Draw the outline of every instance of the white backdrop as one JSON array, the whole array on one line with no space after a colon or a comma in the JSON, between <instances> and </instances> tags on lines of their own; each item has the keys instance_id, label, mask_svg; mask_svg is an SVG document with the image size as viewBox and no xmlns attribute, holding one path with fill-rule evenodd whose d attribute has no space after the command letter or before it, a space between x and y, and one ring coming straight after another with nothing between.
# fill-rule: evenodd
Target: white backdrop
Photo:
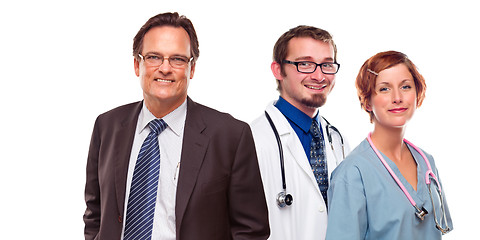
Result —
<instances>
[{"instance_id":1,"label":"white backdrop","mask_svg":"<svg viewBox=\"0 0 480 240\"><path fill-rule=\"evenodd\" d=\"M380 51L397 50L406 53L418 67L426 79L428 89L423 106L418 110L407 131L407 138L435 156L447 196L455 229L443 239L470 239L478 234L477 188L478 177L474 177L480 160L475 150L479 141L473 138L479 135L477 104L474 99L480 87L478 73L479 63L478 5L465 0L449 1L327 1L320 0L290 1L168 1L33 1L5 1L0 4L0 87L0 151L1 221L2 236L11 236L7 239L83 239L83 227L85 167L91 132L96 116L114 107L142 99L141 89L133 70L132 39L144 22L153 15L168 11L177 11L191 19L197 31L200 43L200 55L195 74L189 89L189 95L196 101L231 114L249 123L262 113L267 103L277 98L275 81L270 71L273 45L282 33L300 24L311 25L326 29L333 35L338 47L338 57L341 67L336 79L336 85L321 113L343 132L353 148L372 130L367 114L360 109L353 81L361 65L367 58Z\"/></svg>"}]
</instances>

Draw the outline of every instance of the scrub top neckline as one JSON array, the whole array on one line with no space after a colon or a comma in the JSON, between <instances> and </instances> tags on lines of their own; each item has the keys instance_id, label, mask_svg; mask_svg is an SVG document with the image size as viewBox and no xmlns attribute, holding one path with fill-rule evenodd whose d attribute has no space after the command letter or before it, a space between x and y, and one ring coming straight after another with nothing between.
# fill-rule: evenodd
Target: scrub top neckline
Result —
<instances>
[{"instance_id":1,"label":"scrub top neckline","mask_svg":"<svg viewBox=\"0 0 480 240\"><path fill-rule=\"evenodd\" d=\"M416 163L417 167L417 188L416 192L410 183L409 183L400 171L396 164L382 152L377 149L382 156L400 181L413 199L419 207L424 206L426 201L429 200L429 196L427 187L425 181L424 176L427 170L427 166L424 166L425 163L422 164L418 159L423 159L419 152L417 152L409 143L405 142ZM384 168L386 172L391 178L395 185L398 189L400 191L404 194L401 188L390 174L386 168Z\"/></svg>"}]
</instances>

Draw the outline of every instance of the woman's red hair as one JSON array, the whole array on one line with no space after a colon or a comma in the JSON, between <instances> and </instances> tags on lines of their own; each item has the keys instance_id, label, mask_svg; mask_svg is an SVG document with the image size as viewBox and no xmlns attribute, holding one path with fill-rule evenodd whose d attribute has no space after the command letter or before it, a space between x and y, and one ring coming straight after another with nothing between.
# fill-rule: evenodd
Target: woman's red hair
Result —
<instances>
[{"instance_id":1,"label":"woman's red hair","mask_svg":"<svg viewBox=\"0 0 480 240\"><path fill-rule=\"evenodd\" d=\"M370 103L370 98L375 92L376 78L379 72L399 64L405 64L409 71L413 77L416 89L417 103L417 107L421 106L425 96L426 87L425 80L422 75L418 72L417 68L409 58L403 53L395 51L387 51L378 53L367 60L365 62L360 69L356 79L356 84L357 92L360 102L362 108L370 114L370 121L373 122L374 114L367 107Z\"/></svg>"}]
</instances>

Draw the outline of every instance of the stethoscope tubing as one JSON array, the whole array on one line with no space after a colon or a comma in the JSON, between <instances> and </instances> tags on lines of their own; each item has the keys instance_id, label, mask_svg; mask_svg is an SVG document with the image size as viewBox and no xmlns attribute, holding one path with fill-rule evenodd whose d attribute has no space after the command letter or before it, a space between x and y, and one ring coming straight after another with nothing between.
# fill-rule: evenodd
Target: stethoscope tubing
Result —
<instances>
[{"instance_id":1,"label":"stethoscope tubing","mask_svg":"<svg viewBox=\"0 0 480 240\"><path fill-rule=\"evenodd\" d=\"M332 135L330 129L332 129L336 132L338 133L340 139L342 150L342 156L344 160L345 158L344 141L343 136L342 136L337 128L329 123L329 121L322 116L323 119L326 123L326 128L327 137L331 147L333 153L334 152L335 152L333 145L333 140ZM338 165L338 160L337 163Z\"/></svg>"},{"instance_id":2,"label":"stethoscope tubing","mask_svg":"<svg viewBox=\"0 0 480 240\"><path fill-rule=\"evenodd\" d=\"M403 191L407 198L414 207L418 209L418 207L416 203L411 196L405 187L401 182L397 176L385 160L381 154L375 146L371 138L371 133L369 133L367 137L367 139L370 145L384 166L401 189ZM416 146L407 140L405 139L403 140L409 145L413 147L416 151L420 153L426 163L428 170L427 168L426 174L425 181L428 186L431 183L429 177L430 176L431 176L438 182L437 178L433 172L430 164L425 154ZM441 192L440 185L439 186L438 185L440 193Z\"/></svg>"},{"instance_id":3,"label":"stethoscope tubing","mask_svg":"<svg viewBox=\"0 0 480 240\"><path fill-rule=\"evenodd\" d=\"M285 176L284 163L283 148L281 142L280 137L274 123L268 113L265 110L265 114L268 121L271 126L273 131L276 138L277 143L279 150L280 159L281 173L282 181L282 185L284 192L286 189L286 181Z\"/></svg>"},{"instance_id":4,"label":"stethoscope tubing","mask_svg":"<svg viewBox=\"0 0 480 240\"><path fill-rule=\"evenodd\" d=\"M409 141L405 139L404 140L405 142L411 146L418 152L419 152L424 159L426 163L428 169L427 170L425 178L425 181L427 185L431 183L429 176L431 176L437 181L435 182L439 182L438 178L436 176L433 172L430 164L428 160L427 162L427 158L426 155L420 149ZM440 184L438 184L439 193L440 192L442 191Z\"/></svg>"},{"instance_id":5,"label":"stethoscope tubing","mask_svg":"<svg viewBox=\"0 0 480 240\"><path fill-rule=\"evenodd\" d=\"M287 194L286 189L286 182L285 173L284 160L283 149L280 137L278 132L269 114L265 110L265 115L274 133L278 147L279 151L280 162L282 182L283 194L279 194L279 196L286 196L290 198L290 203L286 205L290 205L293 198L290 194ZM337 132L340 138L342 149L343 158L345 158L344 147L344 141L342 136L338 130L338 129L331 125L326 119L322 117L328 125L326 127L328 140L331 146L333 152L335 152L333 146L333 140L331 134L330 129L332 129ZM279 205L281 208L285 206L283 203L281 207L279 203Z\"/></svg>"},{"instance_id":6,"label":"stethoscope tubing","mask_svg":"<svg viewBox=\"0 0 480 240\"><path fill-rule=\"evenodd\" d=\"M443 203L443 199L441 196L442 192L441 187L439 181L437 177L433 172L430 163L422 150L407 140L403 139L405 143L409 145L415 149L422 157L427 165L427 169L425 179L426 184L428 188L429 193L433 211L435 224L437 229L441 231L442 234L445 234L451 230L448 225L446 218L446 214L445 209ZM404 186L390 167L385 160L373 143L371 137L371 133L368 133L367 139L370 145L376 154L397 184L402 190L410 202L416 210L415 214L419 219L423 221L426 214L429 212L423 207L421 209L417 206L415 202ZM440 201L442 213L444 221L446 227L444 227L438 223L436 214L435 205L432 195L431 188L431 183L430 176L434 179L438 188L438 192L440 195Z\"/></svg>"}]
</instances>

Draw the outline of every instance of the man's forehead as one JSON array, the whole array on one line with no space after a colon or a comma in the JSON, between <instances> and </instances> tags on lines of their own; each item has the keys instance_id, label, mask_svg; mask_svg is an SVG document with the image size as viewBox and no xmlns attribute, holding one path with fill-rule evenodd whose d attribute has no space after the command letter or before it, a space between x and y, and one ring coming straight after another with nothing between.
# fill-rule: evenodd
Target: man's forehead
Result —
<instances>
[{"instance_id":1,"label":"man's forehead","mask_svg":"<svg viewBox=\"0 0 480 240\"><path fill-rule=\"evenodd\" d=\"M179 27L167 26L158 26L149 30L145 35L143 41L143 47L142 52L150 52L158 54L168 54L163 52L168 52L171 54L178 54L184 55L190 53L190 39L187 32L183 28ZM169 51L173 51L172 53Z\"/></svg>"},{"instance_id":2,"label":"man's forehead","mask_svg":"<svg viewBox=\"0 0 480 240\"><path fill-rule=\"evenodd\" d=\"M288 44L287 52L287 56L295 58L297 60L334 60L334 50L333 46L330 42L326 42L321 40L317 40L310 37L297 37L291 39Z\"/></svg>"}]
</instances>

